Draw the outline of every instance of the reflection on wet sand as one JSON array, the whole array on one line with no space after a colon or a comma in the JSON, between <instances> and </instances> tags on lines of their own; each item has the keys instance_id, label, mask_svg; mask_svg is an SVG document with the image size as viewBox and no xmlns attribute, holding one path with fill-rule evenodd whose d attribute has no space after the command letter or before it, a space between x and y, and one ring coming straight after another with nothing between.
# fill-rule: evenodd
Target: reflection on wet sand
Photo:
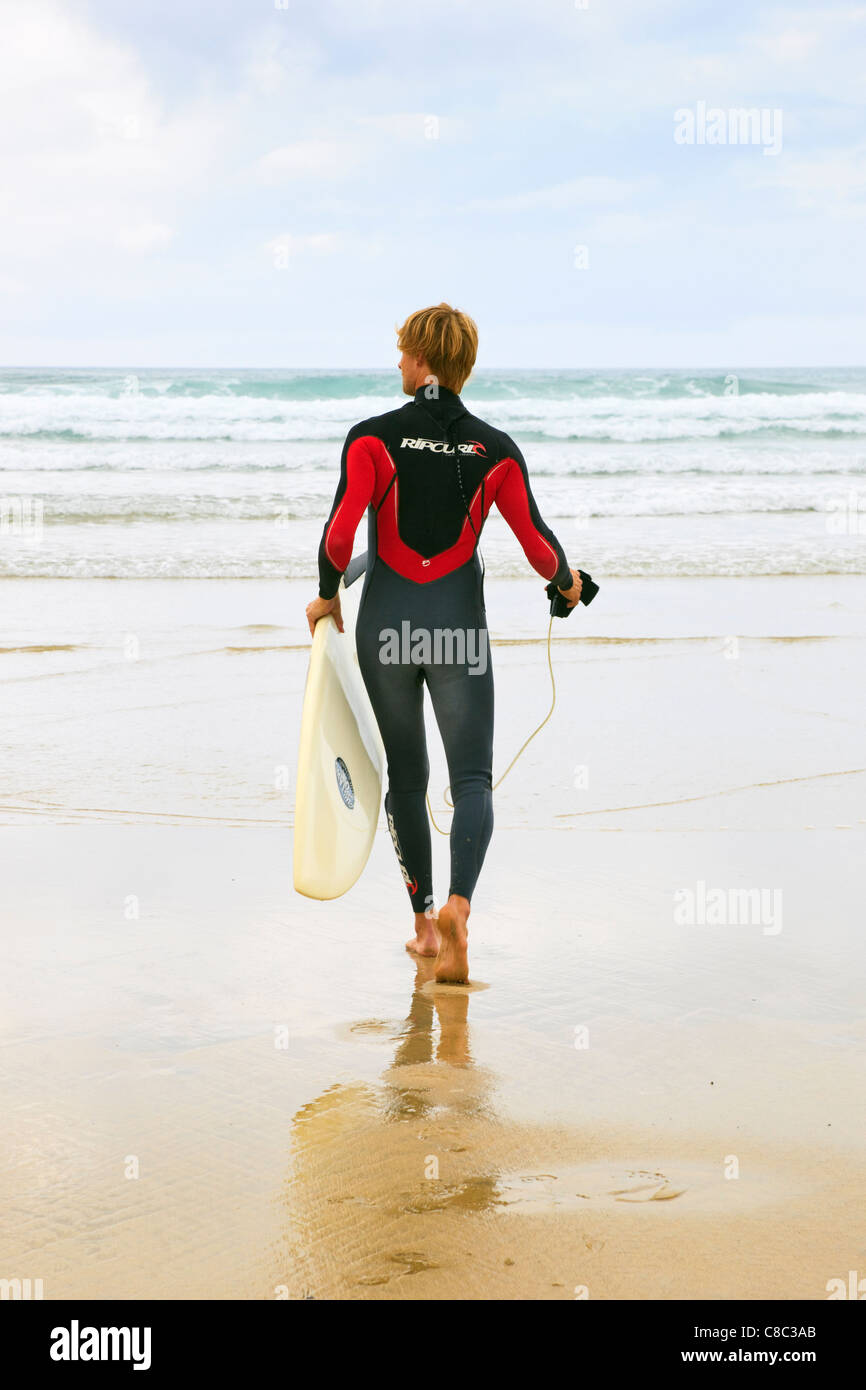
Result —
<instances>
[{"instance_id":1,"label":"reflection on wet sand","mask_svg":"<svg viewBox=\"0 0 866 1390\"><path fill-rule=\"evenodd\" d=\"M847 1218L825 1206L818 1219L805 1165L784 1171L773 1154L754 1155L738 1183L727 1182L712 1137L665 1135L665 1155L654 1153L659 1134L515 1123L496 1110L496 1077L474 1060L469 1018L472 991L429 991L434 964L418 961L408 1014L400 1024L374 1018L351 1025L350 1034L393 1045L393 1056L377 1084L335 1083L299 1110L293 1120L291 1165L282 1197L283 1225L279 1279L291 1299L513 1299L669 1297L810 1297L810 1272L786 1238L787 1221L797 1219L803 1244L831 1252Z\"/></svg>"},{"instance_id":2,"label":"reflection on wet sand","mask_svg":"<svg viewBox=\"0 0 866 1390\"><path fill-rule=\"evenodd\" d=\"M435 961L418 960L408 1015L397 1030L356 1024L352 1031L397 1038L392 1061L382 1074L382 1086L334 1085L297 1112L293 1128L293 1168L285 1191L293 1234L289 1291L294 1297L365 1297L372 1290L444 1267L431 1250L439 1245L442 1233L426 1230L418 1241L413 1217L462 1208L478 1211L496 1203L496 1172L469 1172L483 1157L482 1133L496 1122L490 1101L493 1078L473 1061L469 1025L470 991L424 990L434 978ZM427 1297L431 1294L402 1289L387 1296ZM401 1239L404 1233L420 1248L411 1248Z\"/></svg>"},{"instance_id":3,"label":"reflection on wet sand","mask_svg":"<svg viewBox=\"0 0 866 1390\"><path fill-rule=\"evenodd\" d=\"M423 986L434 979L435 962L431 960L418 960L409 1013L403 1027L401 1040L395 1054L394 1067L428 1063L434 1059L433 1015L438 1019L441 1031L436 1053L436 1060L468 1065L472 1061L468 1037L468 995L435 995L423 992Z\"/></svg>"}]
</instances>

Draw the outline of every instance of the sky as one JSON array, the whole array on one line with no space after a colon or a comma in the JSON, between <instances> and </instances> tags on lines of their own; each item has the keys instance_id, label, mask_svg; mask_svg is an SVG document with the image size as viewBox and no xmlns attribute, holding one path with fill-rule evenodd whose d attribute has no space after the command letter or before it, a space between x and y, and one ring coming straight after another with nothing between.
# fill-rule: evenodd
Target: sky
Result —
<instances>
[{"instance_id":1,"label":"sky","mask_svg":"<svg viewBox=\"0 0 866 1390\"><path fill-rule=\"evenodd\" d=\"M705 367L860 365L866 362L866 5L622 0L443 0L436 5L372 0L0 0L0 182L7 207L0 223L0 360L4 365L267 367L393 367L395 327L413 309L445 300L471 313L480 326L480 368ZM763 121L748 140L733 142L737 109L757 110Z\"/></svg>"}]
</instances>

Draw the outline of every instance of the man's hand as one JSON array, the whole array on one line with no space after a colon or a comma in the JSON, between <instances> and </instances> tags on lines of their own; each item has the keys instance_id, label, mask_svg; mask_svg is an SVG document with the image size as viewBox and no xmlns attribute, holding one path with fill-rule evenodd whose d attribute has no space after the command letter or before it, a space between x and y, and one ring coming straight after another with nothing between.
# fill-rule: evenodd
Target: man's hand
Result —
<instances>
[{"instance_id":1,"label":"man's hand","mask_svg":"<svg viewBox=\"0 0 866 1390\"><path fill-rule=\"evenodd\" d=\"M559 588L559 592L563 594L570 608L574 607L579 601L582 588L582 581L578 573L572 570L572 586L568 589Z\"/></svg>"},{"instance_id":2,"label":"man's hand","mask_svg":"<svg viewBox=\"0 0 866 1390\"><path fill-rule=\"evenodd\" d=\"M329 600L317 596L305 609L311 636L314 635L315 625L318 620L328 614L332 614L336 622L339 631L344 633L344 626L341 612L340 599L338 595Z\"/></svg>"}]
</instances>

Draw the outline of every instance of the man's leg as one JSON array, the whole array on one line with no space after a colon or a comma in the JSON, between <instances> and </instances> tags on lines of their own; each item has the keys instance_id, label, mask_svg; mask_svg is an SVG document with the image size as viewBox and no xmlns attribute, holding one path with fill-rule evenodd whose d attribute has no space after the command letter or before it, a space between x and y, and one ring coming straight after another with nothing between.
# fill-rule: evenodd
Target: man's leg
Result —
<instances>
[{"instance_id":1,"label":"man's leg","mask_svg":"<svg viewBox=\"0 0 866 1390\"><path fill-rule=\"evenodd\" d=\"M422 955L437 955L438 939L433 911L432 856L430 831L425 802L429 773L423 710L423 675L419 665L389 664L381 661L377 642L370 642L358 633L359 665L379 727L386 753L388 785L385 801L387 821L403 878L409 892L415 919L415 937L405 944Z\"/></svg>"},{"instance_id":2,"label":"man's leg","mask_svg":"<svg viewBox=\"0 0 866 1390\"><path fill-rule=\"evenodd\" d=\"M486 627L480 629L486 657L484 669L463 664L444 664L426 668L425 673L448 764L451 796L454 807L450 837L451 871L448 902L440 913L439 926L442 943L436 977L442 981L467 979L467 923L471 900L493 830L492 769L494 707L493 672L489 657L489 642Z\"/></svg>"}]
</instances>

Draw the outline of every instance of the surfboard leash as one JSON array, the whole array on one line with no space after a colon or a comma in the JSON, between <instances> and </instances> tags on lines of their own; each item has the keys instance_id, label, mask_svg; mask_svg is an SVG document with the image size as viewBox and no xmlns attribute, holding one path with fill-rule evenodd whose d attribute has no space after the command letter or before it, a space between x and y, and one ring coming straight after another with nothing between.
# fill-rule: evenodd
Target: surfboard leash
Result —
<instances>
[{"instance_id":1,"label":"surfboard leash","mask_svg":"<svg viewBox=\"0 0 866 1390\"><path fill-rule=\"evenodd\" d=\"M529 744L550 719L554 711L556 703L556 691L555 680L552 662L551 641L552 637L553 613L551 613L547 637L547 656L551 685L552 698L550 707L546 716L526 739L499 778L492 785L492 790L496 789L504 780ZM439 827L434 816L428 792L426 798L429 816L435 830L443 836L448 836L450 832ZM448 807L453 810L454 806L448 794L450 790L450 783L443 790L443 797Z\"/></svg>"}]
</instances>

